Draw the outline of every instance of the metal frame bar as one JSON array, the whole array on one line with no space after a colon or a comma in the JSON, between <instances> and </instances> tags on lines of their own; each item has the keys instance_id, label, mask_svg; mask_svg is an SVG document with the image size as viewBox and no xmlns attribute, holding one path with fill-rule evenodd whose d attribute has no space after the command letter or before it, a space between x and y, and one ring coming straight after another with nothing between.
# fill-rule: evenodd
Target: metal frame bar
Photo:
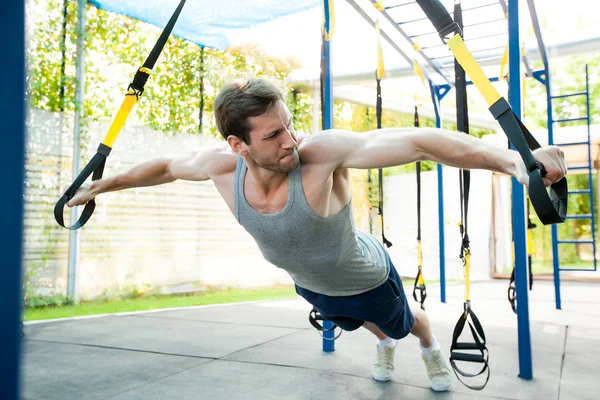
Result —
<instances>
[{"instance_id":1,"label":"metal frame bar","mask_svg":"<svg viewBox=\"0 0 600 400\"><path fill-rule=\"evenodd\" d=\"M74 120L73 149L72 177L76 177L80 172L80 145L81 129L84 119L85 75L85 67L84 63L85 49L85 12L86 0L78 0L77 45L76 72L76 80L77 84L76 93L76 108ZM77 277L77 273L80 250L79 230L69 230L69 236L68 259L68 274L67 297L78 304ZM70 219L71 225L75 224L79 218L81 206L71 208L70 213Z\"/></svg>"},{"instance_id":2,"label":"metal frame bar","mask_svg":"<svg viewBox=\"0 0 600 400\"><path fill-rule=\"evenodd\" d=\"M324 87L322 92L324 96L323 103L323 130L325 130L333 128L333 120L334 116L333 109L333 82L331 60L331 42L322 37L323 44L324 70ZM335 352L334 330L323 332L322 348L324 352ZM324 0L325 14L325 22L326 31L329 31L330 24L329 15L329 5L328 0ZM333 328L333 323L327 320L323 320L323 327L327 330Z\"/></svg>"},{"instance_id":3,"label":"metal frame bar","mask_svg":"<svg viewBox=\"0 0 600 400\"><path fill-rule=\"evenodd\" d=\"M528 276L527 238L526 233L527 224L524 186L513 177L512 203L515 269L515 279L518 304L517 310L518 330L519 376L527 380L533 379L531 341L531 336L529 320L528 289L529 291ZM518 0L511 0L508 5L509 56L509 74L511 78L509 84L509 101L516 116L521 118L521 61Z\"/></svg>"},{"instance_id":4,"label":"metal frame bar","mask_svg":"<svg viewBox=\"0 0 600 400\"><path fill-rule=\"evenodd\" d=\"M442 303L446 303L446 285L445 262L445 232L444 215L443 176L443 166L438 163L437 166L438 190L438 221L439 243L440 290L441 289L440 299ZM436 85L430 80L429 83L431 96L435 114L436 126L437 128L441 128L443 124L441 109L441 101L448 92L451 86L445 85L448 89L444 90Z\"/></svg>"},{"instance_id":5,"label":"metal frame bar","mask_svg":"<svg viewBox=\"0 0 600 400\"><path fill-rule=\"evenodd\" d=\"M430 59L422 50L418 50L418 52L424 60L428 66L440 75L448 85L449 84L453 86L453 81L445 74L443 70ZM402 36L410 45L414 47L415 43L398 25L389 14L385 9L381 14ZM428 80L431 80L430 75L429 77L425 68L422 69ZM376 0L370 0L372 4L376 4ZM410 66L413 62L412 57L409 62ZM354 0L348 0L346 1L354 3Z\"/></svg>"},{"instance_id":6,"label":"metal frame bar","mask_svg":"<svg viewBox=\"0 0 600 400\"><path fill-rule=\"evenodd\" d=\"M597 263L596 252L597 248L596 241L596 227L594 213L594 198L593 187L592 172L591 168L593 167L592 163L591 144L591 130L590 125L591 121L589 95L589 80L588 67L587 63L585 68L586 84L586 100L587 124L588 152L588 165L590 166L590 170L588 174L588 186L590 190L589 196L590 202L591 223L593 254L593 259L594 271L597 271Z\"/></svg>"},{"instance_id":7,"label":"metal frame bar","mask_svg":"<svg viewBox=\"0 0 600 400\"><path fill-rule=\"evenodd\" d=\"M0 314L0 338L3 348L3 354L0 364L0 385L4 399L15 400L19 398L19 391L21 343L20 336L22 259L23 207L25 148L25 42L24 38L25 26L24 2L7 2L0 17L4 21L0 26L0 32L3 37L11 38L5 46L3 61L0 65L0 85L3 89L0 94L0 115L6 131L11 133L4 136L5 151L0 160L1 171L12 171L4 174L5 189L0 200L0 220L3 224L3 264L4 268L3 277L0 281L0 296L2 307Z\"/></svg>"}]
</instances>

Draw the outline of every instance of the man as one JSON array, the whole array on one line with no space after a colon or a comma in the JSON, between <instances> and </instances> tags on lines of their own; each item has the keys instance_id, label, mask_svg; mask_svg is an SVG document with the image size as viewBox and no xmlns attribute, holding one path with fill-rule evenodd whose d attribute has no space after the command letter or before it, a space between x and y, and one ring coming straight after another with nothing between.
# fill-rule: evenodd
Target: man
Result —
<instances>
[{"instance_id":1,"label":"man","mask_svg":"<svg viewBox=\"0 0 600 400\"><path fill-rule=\"evenodd\" d=\"M451 383L451 376L425 313L419 309L411 312L401 281L385 249L373 236L355 229L351 206L349 168L382 168L426 160L467 169L487 169L513 175L523 184L527 184L528 176L519 154L510 150L493 148L480 140L461 133L429 128L389 129L360 133L332 130L305 137L300 146L292 125L292 117L284 102L281 92L271 83L258 79L240 79L226 84L215 98L214 109L218 129L226 141L202 149L184 157L154 159L116 176L99 180L81 188L69 202L68 206L81 205L101 193L129 188L163 184L180 179L195 181L212 180L238 222L253 236L266 260L288 272L295 282L297 293L316 307L322 315L345 330L351 331L363 326L379 339L372 377L379 381L389 381L393 368L395 341L411 333L417 337L433 391L446 391ZM545 183L549 185L561 179L566 173L563 153L555 146L534 151L535 158L547 168Z\"/></svg>"}]
</instances>

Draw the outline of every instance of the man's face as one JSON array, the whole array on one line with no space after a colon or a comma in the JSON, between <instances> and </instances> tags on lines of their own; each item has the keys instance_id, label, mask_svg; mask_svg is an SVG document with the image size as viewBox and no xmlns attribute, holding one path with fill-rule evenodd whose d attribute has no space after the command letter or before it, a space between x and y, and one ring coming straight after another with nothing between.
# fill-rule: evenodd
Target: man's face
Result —
<instances>
[{"instance_id":1,"label":"man's face","mask_svg":"<svg viewBox=\"0 0 600 400\"><path fill-rule=\"evenodd\" d=\"M250 132L251 144L249 145L244 144L249 156L254 160L259 167L278 172L284 172L288 173L296 169L299 163L299 158L297 150L297 140L293 126L293 121L292 116L283 100L278 103L267 112L259 116L249 118L251 128Z\"/></svg>"}]
</instances>

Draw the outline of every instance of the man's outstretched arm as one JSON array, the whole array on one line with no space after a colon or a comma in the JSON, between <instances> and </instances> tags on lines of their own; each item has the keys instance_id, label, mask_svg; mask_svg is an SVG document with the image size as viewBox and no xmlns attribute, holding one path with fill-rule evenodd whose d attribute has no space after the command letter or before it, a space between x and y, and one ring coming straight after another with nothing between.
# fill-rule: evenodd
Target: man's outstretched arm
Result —
<instances>
[{"instance_id":1,"label":"man's outstretched arm","mask_svg":"<svg viewBox=\"0 0 600 400\"><path fill-rule=\"evenodd\" d=\"M303 159L313 163L320 159L324 162L330 162L336 168L357 168L361 169L382 168L406 164L418 161L428 160L463 169L483 169L500 172L514 176L522 183L528 184L528 175L520 156L516 151L498 148L480 139L458 132L433 128L390 128L360 133L337 130L326 131L307 138L301 149L303 150ZM546 167L545 183L549 185L561 179L566 173L563 153L557 146L550 146L534 151L534 157Z\"/></svg>"},{"instance_id":2,"label":"man's outstretched arm","mask_svg":"<svg viewBox=\"0 0 600 400\"><path fill-rule=\"evenodd\" d=\"M138 187L154 186L169 183L180 179L194 181L202 181L209 180L214 173L218 173L224 166L216 162L220 154L226 151L225 144L211 146L181 157L161 157L150 160L138 165L123 173L95 181L81 187L67 204L70 207L86 204L90 200L103 193Z\"/></svg>"}]
</instances>

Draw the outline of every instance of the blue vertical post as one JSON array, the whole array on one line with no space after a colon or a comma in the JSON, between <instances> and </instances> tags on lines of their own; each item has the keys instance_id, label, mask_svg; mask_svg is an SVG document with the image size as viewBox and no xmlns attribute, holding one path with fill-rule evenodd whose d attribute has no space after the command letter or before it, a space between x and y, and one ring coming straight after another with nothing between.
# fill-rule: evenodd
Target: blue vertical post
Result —
<instances>
[{"instance_id":1,"label":"blue vertical post","mask_svg":"<svg viewBox=\"0 0 600 400\"><path fill-rule=\"evenodd\" d=\"M514 246L516 291L518 302L517 310L518 328L519 376L524 379L532 379L532 367L531 338L529 322L528 295L527 252L526 227L526 214L524 186L513 178L512 183L512 203ZM518 0L511 0L508 4L509 59L509 101L516 116L521 118L521 61Z\"/></svg>"},{"instance_id":2,"label":"blue vertical post","mask_svg":"<svg viewBox=\"0 0 600 400\"><path fill-rule=\"evenodd\" d=\"M446 303L446 284L445 271L445 232L443 200L443 168L441 164L437 164L438 190L438 206L439 254L440 281L441 295L440 295L442 303ZM442 120L440 110L441 95L440 97L437 88L432 81L429 81L430 88L436 119L436 128L442 128Z\"/></svg>"},{"instance_id":3,"label":"blue vertical post","mask_svg":"<svg viewBox=\"0 0 600 400\"><path fill-rule=\"evenodd\" d=\"M20 354L20 337L22 242L24 173L24 148L25 128L24 123L25 91L24 2L11 1L3 3L1 16L0 31L1 36L10 39L5 41L0 71L0 116L4 129L3 142L3 153L0 159L0 169L3 173L3 191L0 197L0 220L3 226L2 247L2 279L0 279L0 303L2 307L0 313L0 341L2 348L2 356L0 360L0 388L2 399L15 400L19 398Z\"/></svg>"},{"instance_id":4,"label":"blue vertical post","mask_svg":"<svg viewBox=\"0 0 600 400\"><path fill-rule=\"evenodd\" d=\"M551 227L552 243L553 265L553 272L555 296L555 306L559 311L561 308L560 267L559 259L558 236L558 224L552 224ZM547 95L547 118L548 140L548 144L550 145L554 144L553 133L554 122L553 117L553 111L552 96L550 72L547 62L544 62L545 74L545 79L544 79Z\"/></svg>"},{"instance_id":5,"label":"blue vertical post","mask_svg":"<svg viewBox=\"0 0 600 400\"><path fill-rule=\"evenodd\" d=\"M322 83L324 86L322 92L324 97L323 102L323 130L333 128L333 83L331 67L330 46L330 41L323 37L323 54L321 55L324 59L322 64L324 69L322 72L324 75L324 79ZM334 331L323 332L323 352L332 352L335 350ZM325 21L324 32L330 32L330 19L329 0L324 0L324 9ZM327 320L322 322L325 329L330 329L333 327L333 323Z\"/></svg>"}]
</instances>

